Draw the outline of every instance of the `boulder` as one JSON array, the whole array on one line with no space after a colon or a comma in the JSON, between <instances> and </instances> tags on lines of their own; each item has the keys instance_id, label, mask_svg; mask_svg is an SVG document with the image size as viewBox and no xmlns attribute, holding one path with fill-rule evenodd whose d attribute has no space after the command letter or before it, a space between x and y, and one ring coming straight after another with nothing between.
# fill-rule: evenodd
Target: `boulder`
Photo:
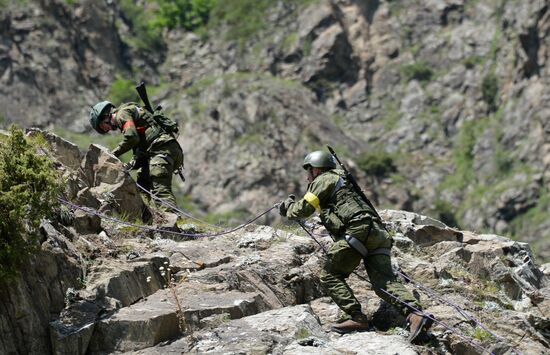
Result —
<instances>
[{"instance_id":1,"label":"boulder","mask_svg":"<svg viewBox=\"0 0 550 355\"><path fill-rule=\"evenodd\" d=\"M137 186L128 173L124 171L123 164L105 148L95 144L91 144L81 164L81 166L84 172L92 195L101 203L100 212L116 213L132 221L137 219L142 220L144 216L150 216L151 214L148 208L143 201L139 192Z\"/></svg>"},{"instance_id":2,"label":"boulder","mask_svg":"<svg viewBox=\"0 0 550 355\"><path fill-rule=\"evenodd\" d=\"M97 316L101 309L96 303L88 300L82 300L68 308L64 309L60 314L59 319L50 323L50 335L53 353L58 354L75 354L82 355L86 354L88 347L94 328Z\"/></svg>"},{"instance_id":3,"label":"boulder","mask_svg":"<svg viewBox=\"0 0 550 355\"><path fill-rule=\"evenodd\" d=\"M27 135L33 137L40 136L44 138L48 144L48 150L52 153L52 157L59 163L72 170L76 171L80 168L81 154L78 146L55 134L49 131L46 131L36 128L27 130Z\"/></svg>"},{"instance_id":4,"label":"boulder","mask_svg":"<svg viewBox=\"0 0 550 355\"><path fill-rule=\"evenodd\" d=\"M158 256L154 256L146 260L142 258L133 259L127 263L115 262L102 264L93 270L87 288L88 290L93 291L98 299L106 297L110 297L118 300L123 307L129 306L139 300L147 297L165 286L167 282L165 278L161 275L161 268L166 269L168 262L167 258Z\"/></svg>"},{"instance_id":5,"label":"boulder","mask_svg":"<svg viewBox=\"0 0 550 355\"><path fill-rule=\"evenodd\" d=\"M295 341L307 338L314 339L321 343L326 342L327 338L324 331L308 305L300 305L265 312L229 322L217 328L214 338L210 332L195 334L197 341L193 350L199 353L211 352L224 353L238 352L244 349L251 352L264 353L282 353L287 346Z\"/></svg>"},{"instance_id":6,"label":"boulder","mask_svg":"<svg viewBox=\"0 0 550 355\"><path fill-rule=\"evenodd\" d=\"M462 233L447 226L443 223L439 221L429 217L409 212L390 210L381 211L381 215L384 220L391 220L390 228L395 229L402 235L407 237L419 246L426 247L442 242L462 242Z\"/></svg>"},{"instance_id":7,"label":"boulder","mask_svg":"<svg viewBox=\"0 0 550 355\"><path fill-rule=\"evenodd\" d=\"M111 316L96 323L95 327L87 352L89 354L97 354L110 353L114 351L131 351L146 348L156 344L176 337L180 332L178 324L178 318L176 314L174 305L165 299L138 303L129 307L123 308Z\"/></svg>"}]
</instances>

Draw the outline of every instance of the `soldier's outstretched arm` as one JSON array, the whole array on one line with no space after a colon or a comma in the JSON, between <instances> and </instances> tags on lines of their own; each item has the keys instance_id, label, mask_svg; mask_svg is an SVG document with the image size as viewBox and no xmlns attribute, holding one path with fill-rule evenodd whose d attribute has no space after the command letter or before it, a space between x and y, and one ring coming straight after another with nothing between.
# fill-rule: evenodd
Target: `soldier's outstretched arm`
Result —
<instances>
[{"instance_id":1,"label":"soldier's outstretched arm","mask_svg":"<svg viewBox=\"0 0 550 355\"><path fill-rule=\"evenodd\" d=\"M118 157L137 146L140 140L133 118L133 111L126 109L121 109L116 115L114 119L115 125L121 129L123 134L123 139L113 151L113 154Z\"/></svg>"},{"instance_id":2,"label":"soldier's outstretched arm","mask_svg":"<svg viewBox=\"0 0 550 355\"><path fill-rule=\"evenodd\" d=\"M333 192L336 184L340 176L326 173L318 177L308 185L307 191L303 198L290 205L287 212L287 217L290 219L299 219L311 216L315 211L320 212L321 210L321 206L326 204Z\"/></svg>"},{"instance_id":3,"label":"soldier's outstretched arm","mask_svg":"<svg viewBox=\"0 0 550 355\"><path fill-rule=\"evenodd\" d=\"M314 206L304 198L302 198L289 205L286 215L290 220L295 220L305 218L311 216L316 210Z\"/></svg>"}]
</instances>

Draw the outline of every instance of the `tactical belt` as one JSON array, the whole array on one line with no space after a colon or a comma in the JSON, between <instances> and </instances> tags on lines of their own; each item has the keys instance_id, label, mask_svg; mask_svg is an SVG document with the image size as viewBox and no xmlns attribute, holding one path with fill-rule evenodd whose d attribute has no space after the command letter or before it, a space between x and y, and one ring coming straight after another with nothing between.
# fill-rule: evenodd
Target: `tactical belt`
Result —
<instances>
[{"instance_id":1,"label":"tactical belt","mask_svg":"<svg viewBox=\"0 0 550 355\"><path fill-rule=\"evenodd\" d=\"M361 255L364 259L368 256L379 255L384 255L391 256L391 248L379 248L372 250L374 251L369 252L363 243L356 238L349 235L345 235L344 237L348 244ZM341 176L337 182L334 189L330 199L333 200L337 192L341 188L345 185L345 181ZM373 220L378 217L371 216L371 220L369 226L367 236L370 235L373 225L374 221Z\"/></svg>"},{"instance_id":2,"label":"tactical belt","mask_svg":"<svg viewBox=\"0 0 550 355\"><path fill-rule=\"evenodd\" d=\"M345 239L349 245L361 255L365 260L368 256L379 255L384 255L391 256L391 248L379 248L372 250L370 253L365 246L361 241L354 237L349 235L345 235Z\"/></svg>"}]
</instances>

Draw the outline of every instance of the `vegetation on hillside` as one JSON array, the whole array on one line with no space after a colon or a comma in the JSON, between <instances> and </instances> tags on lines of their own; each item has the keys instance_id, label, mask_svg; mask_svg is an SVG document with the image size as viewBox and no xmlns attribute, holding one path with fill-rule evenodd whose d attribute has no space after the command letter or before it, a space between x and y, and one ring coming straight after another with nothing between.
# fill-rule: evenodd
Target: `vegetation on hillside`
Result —
<instances>
[{"instance_id":1,"label":"vegetation on hillside","mask_svg":"<svg viewBox=\"0 0 550 355\"><path fill-rule=\"evenodd\" d=\"M209 29L227 25L227 29L224 33L225 39L236 40L241 43L260 31L266 28L269 10L279 4L283 6L296 9L313 2L317 0L283 0L279 1L263 0L152 0L141 6L137 5L134 0L117 0L117 4L125 19L130 25L133 35L128 39L130 45L139 49L153 51L162 49L162 34L165 29L172 29L179 28L205 35Z\"/></svg>"},{"instance_id":2,"label":"vegetation on hillside","mask_svg":"<svg viewBox=\"0 0 550 355\"><path fill-rule=\"evenodd\" d=\"M0 140L0 281L5 280L15 275L20 266L25 262L29 254L37 249L39 237L38 229L41 219L49 216L57 203L58 185L58 178L56 173L47 157L36 153L36 146L41 144L38 140L32 141L26 139L21 130L12 125L7 136L3 136Z\"/></svg>"}]
</instances>

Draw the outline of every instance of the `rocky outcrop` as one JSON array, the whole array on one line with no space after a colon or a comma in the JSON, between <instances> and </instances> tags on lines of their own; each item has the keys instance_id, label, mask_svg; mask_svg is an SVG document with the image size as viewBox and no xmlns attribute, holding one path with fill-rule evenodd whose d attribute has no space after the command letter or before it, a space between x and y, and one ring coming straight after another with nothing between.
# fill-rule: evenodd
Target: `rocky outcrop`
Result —
<instances>
[{"instance_id":1,"label":"rocky outcrop","mask_svg":"<svg viewBox=\"0 0 550 355\"><path fill-rule=\"evenodd\" d=\"M342 316L336 305L323 293L318 280L323 258L322 248L309 236L295 230L286 231L266 226L249 225L227 234L166 239L167 232L125 228L124 222L101 221L101 233L79 234L73 226L44 221L41 227L43 235L42 250L32 258L17 280L1 290L0 353L102 354L115 352L143 354L245 352L263 352L293 354L361 353L366 352L416 354L427 352L474 353L485 351L496 353L543 353L549 345L550 283L548 267L537 265L528 244L503 237L457 230L432 218L405 211L383 210L381 215L395 241L392 253L396 271L424 305L424 309L437 319L425 343L413 345L406 341L403 317L374 294L361 268L348 279L372 325L370 332L341 336L329 331L330 325ZM124 178L107 170L116 160L92 145L85 156L97 156L80 165L83 181L117 181ZM331 242L314 217L308 224L320 244L327 247ZM69 163L74 156L57 155L59 172L70 171L62 163L65 158ZM46 134L47 141L59 142L53 135ZM106 210L107 214L116 218L116 211Z\"/></svg>"},{"instance_id":2,"label":"rocky outcrop","mask_svg":"<svg viewBox=\"0 0 550 355\"><path fill-rule=\"evenodd\" d=\"M181 187L199 209L232 217L242 221L242 215L257 211L267 195L282 199L286 193L298 192L301 179L300 161L307 152L330 143L349 159L361 158L361 153L389 155L395 168L390 175L369 177L356 170L360 182L378 192L374 197L378 204L397 209L408 209L451 222L460 227L515 236L534 243L537 258L548 259L547 213L548 129L544 119L548 113L548 49L546 44L550 26L548 6L542 1L513 2L413 1L405 5L394 1L320 0L306 3L274 2L262 27L254 36L228 40L229 23L210 28L208 39L177 29L166 30L160 48L135 48L137 28L118 2L97 3L85 0L69 3L53 0L30 6L7 6L1 15L0 78L4 101L0 115L10 121L47 125L53 123L79 131L87 127L87 108L97 100L105 98L113 79L129 76L155 83L162 77L165 83L155 97L181 123L189 181ZM86 220L85 227L93 231L96 224ZM33 100L24 99L30 92Z\"/></svg>"},{"instance_id":3,"label":"rocky outcrop","mask_svg":"<svg viewBox=\"0 0 550 355\"><path fill-rule=\"evenodd\" d=\"M20 276L7 284L3 279L4 284L0 289L0 353L9 354L25 353L29 354L52 353L52 348L47 324L51 321L51 316L59 314L64 308L66 291L70 288L78 289L83 276L83 265L84 261L80 252L70 240L49 224L42 224L43 240L40 251L29 260L20 272Z\"/></svg>"},{"instance_id":4,"label":"rocky outcrop","mask_svg":"<svg viewBox=\"0 0 550 355\"><path fill-rule=\"evenodd\" d=\"M3 4L0 10L1 43L0 48L0 117L27 126L36 125L43 127L64 121L62 126L80 132L84 130L88 108L97 101L97 97L106 94L98 88L109 87L115 78L128 75L133 66L140 66L144 76L156 78L151 64L161 59L163 51L157 48L149 50L137 50L130 45L133 29L129 28L128 19L124 19L120 4L87 0L71 2L55 0L49 0L26 4Z\"/></svg>"},{"instance_id":5,"label":"rocky outcrop","mask_svg":"<svg viewBox=\"0 0 550 355\"><path fill-rule=\"evenodd\" d=\"M548 62L549 8L544 1L509 2L421 1L381 1L319 0L304 7L275 1L262 31L238 44L223 37L227 24L212 29L208 41L177 29L165 32L166 48L153 62L126 45L124 39L133 30L114 2L66 2L55 0L2 8L0 56L0 120L47 125L56 121L77 131L87 126L87 107L104 96L116 74L133 71L135 77L167 80L156 98L182 125L188 179L182 190L203 210L228 215L237 221L268 207L289 193L303 193L302 156L330 142L355 172L361 184L373 188L376 205L417 211L422 215L388 210L384 215L390 229L395 232L395 259L403 273L422 281L486 323L502 339L484 340L483 346L497 353L510 351L510 343L525 353L542 353L548 345L548 275L536 263L548 259L548 131ZM120 238L134 233L78 209L72 227L43 224L44 247L32 265L48 272L30 271L8 289L2 291L2 351L27 353L37 349L62 352L111 351L163 352L161 341L174 338L173 351L212 351L229 348L230 323L247 334L258 334L248 319L263 325L262 313L282 321L292 314L304 319L315 340L283 339L278 334L278 322L266 327L262 341L249 346L271 352L346 351L343 339L368 339L405 353L411 349L384 332L398 328L402 320L379 302L360 279L351 279L377 330L371 333L338 339L318 331L338 316L335 307L322 297L317 278L321 257L316 245L295 234L259 227L219 239L177 241L149 239L155 234L144 232L140 239ZM70 202L114 215L145 219L143 202L133 182L120 172L120 162L96 145L83 156L69 143L46 133L51 156L58 160L66 186L65 196ZM198 343L179 328L179 318L153 257L157 251L174 266L178 294L190 300L184 307L185 318ZM391 174L367 177L351 159L363 153L389 156L395 169ZM436 326L433 331L434 346L452 352L476 351L467 341ZM426 301L429 312L467 334L476 331L448 305L436 305L431 299ZM218 307L197 303L197 283ZM151 258L129 262L122 254L132 248ZM243 298L239 305L221 304L219 293ZM47 299L33 300L29 290L42 283L52 289L37 288ZM80 299L61 303L69 288L79 289ZM521 242L488 233L519 236ZM126 337L121 330L129 323L133 330ZM435 221L446 217L453 229ZM237 336L236 344L246 345L246 339ZM311 314L318 316L318 325L312 323ZM295 327L280 330L295 334ZM525 241L532 241L534 255ZM215 342L216 328L222 340Z\"/></svg>"},{"instance_id":6,"label":"rocky outcrop","mask_svg":"<svg viewBox=\"0 0 550 355\"><path fill-rule=\"evenodd\" d=\"M290 155L278 138L277 127L285 127L284 141L303 140L309 132L289 126L286 120L261 119L266 123L262 143L275 148L268 161L292 166L288 174L280 180L288 192L300 173L296 167L309 149L319 149L326 143L345 145L346 156L354 158L363 152L392 155L396 169L394 175L367 179L358 173L361 184L372 186L379 204L410 209L473 229L516 235L524 240L536 242L537 257L547 259L546 214L546 137L544 120L547 70L544 40L548 34L548 9L542 2L531 1L519 10L510 2L501 7L495 2L470 4L459 1L414 2L404 7L396 2L323 0L303 9L282 6L269 20L270 30L249 40L241 51L218 35L204 43L191 34L172 32L165 69L177 84L188 88L181 99L166 98L167 107L173 107L175 117L180 113L189 136L182 139L190 161L197 157L197 170L204 178L204 169L215 165L220 178L214 179L200 193L191 187L187 190L202 207L206 201L213 201L208 208L219 211L217 183L232 200L261 201L266 189L253 188L245 177L219 185L235 166L253 167L255 162L263 162L265 154L256 154L259 145L245 141L240 149L255 154L231 153L238 160L235 165L227 166L228 157L223 154L204 156L196 147L222 143L234 136L233 126L247 125L250 99L245 87L265 81L262 75L234 75L230 73L268 73L276 78L293 82L299 92L313 92L312 104L322 108L320 115L297 94L281 99L274 84L270 84L268 92L258 91L253 99L284 113L273 104L278 101L306 122L314 111L314 121L342 135L320 135L304 148L292 146L296 154ZM254 169L254 178L266 184L268 191L281 191L272 171ZM202 128L220 118L219 134L198 135L197 121ZM235 110L219 110L219 90L234 103ZM320 131L313 125L313 135Z\"/></svg>"},{"instance_id":7,"label":"rocky outcrop","mask_svg":"<svg viewBox=\"0 0 550 355\"><path fill-rule=\"evenodd\" d=\"M140 219L147 220L151 214L141 197L138 188L124 168L123 164L106 149L106 148L92 144L82 161L82 168L85 173L90 193L99 201L99 211L105 211L114 212L132 220Z\"/></svg>"}]
</instances>

